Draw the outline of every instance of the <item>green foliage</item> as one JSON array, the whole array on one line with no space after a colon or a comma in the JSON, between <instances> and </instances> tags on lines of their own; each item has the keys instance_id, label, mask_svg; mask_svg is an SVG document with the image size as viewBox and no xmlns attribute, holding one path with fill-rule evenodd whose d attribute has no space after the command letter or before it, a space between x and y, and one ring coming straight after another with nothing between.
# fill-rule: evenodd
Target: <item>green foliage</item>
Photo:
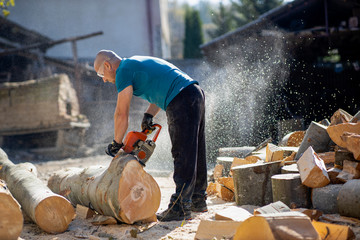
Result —
<instances>
[{"instance_id":1,"label":"green foliage","mask_svg":"<svg viewBox=\"0 0 360 240\"><path fill-rule=\"evenodd\" d=\"M203 42L202 23L200 19L200 16L198 11L189 7L186 8L185 17L185 29L184 50L184 58L199 58L202 56L201 51L199 47Z\"/></svg>"},{"instance_id":2,"label":"green foliage","mask_svg":"<svg viewBox=\"0 0 360 240\"><path fill-rule=\"evenodd\" d=\"M14 7L15 5L15 0L0 0L0 6L1 12L4 17L6 17L10 14L10 10L9 12L8 7Z\"/></svg>"},{"instance_id":3,"label":"green foliage","mask_svg":"<svg viewBox=\"0 0 360 240\"><path fill-rule=\"evenodd\" d=\"M234 13L233 15L238 27L242 26L256 19L261 15L274 8L281 5L283 2L283 0L231 0L232 10L233 8Z\"/></svg>"},{"instance_id":4,"label":"green foliage","mask_svg":"<svg viewBox=\"0 0 360 240\"><path fill-rule=\"evenodd\" d=\"M261 15L274 8L281 5L283 2L283 0L231 0L231 6L224 6L222 2L220 2L219 9L218 11L213 11L212 21L216 28L207 32L213 38L217 37L237 28L242 26L256 19Z\"/></svg>"},{"instance_id":5,"label":"green foliage","mask_svg":"<svg viewBox=\"0 0 360 240\"><path fill-rule=\"evenodd\" d=\"M208 30L207 32L211 38L215 38L224 34L234 29L236 27L235 26L231 12L231 10L225 6L222 2L220 2L219 9L219 11L213 11L211 16L212 22L217 26L215 27L217 28Z\"/></svg>"}]
</instances>

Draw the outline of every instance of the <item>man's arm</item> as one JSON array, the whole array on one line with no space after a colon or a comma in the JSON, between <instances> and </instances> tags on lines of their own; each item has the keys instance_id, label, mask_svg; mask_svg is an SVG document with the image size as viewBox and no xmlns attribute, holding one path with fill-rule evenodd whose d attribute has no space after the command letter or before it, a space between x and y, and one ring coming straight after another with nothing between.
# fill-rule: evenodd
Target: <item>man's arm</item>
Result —
<instances>
[{"instance_id":1,"label":"man's arm","mask_svg":"<svg viewBox=\"0 0 360 240\"><path fill-rule=\"evenodd\" d=\"M156 114L160 111L160 107L158 107L158 106L154 104L150 104L147 110L146 109L146 113L148 113L152 115L152 116L156 116Z\"/></svg>"},{"instance_id":2,"label":"man's arm","mask_svg":"<svg viewBox=\"0 0 360 240\"><path fill-rule=\"evenodd\" d=\"M131 100L133 93L133 87L130 85L120 92L118 93L116 109L114 115L114 140L118 143L122 143L122 141L127 130L128 126L128 121L130 105Z\"/></svg>"}]
</instances>

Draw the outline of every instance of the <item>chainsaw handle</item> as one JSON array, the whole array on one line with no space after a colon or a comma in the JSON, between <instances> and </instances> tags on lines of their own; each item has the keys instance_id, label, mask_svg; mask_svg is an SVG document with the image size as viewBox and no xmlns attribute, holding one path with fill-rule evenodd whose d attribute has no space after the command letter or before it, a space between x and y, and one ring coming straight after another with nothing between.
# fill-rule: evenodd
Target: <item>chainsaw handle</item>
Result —
<instances>
[{"instance_id":1,"label":"chainsaw handle","mask_svg":"<svg viewBox=\"0 0 360 240\"><path fill-rule=\"evenodd\" d=\"M156 142L157 139L160 132L162 128L162 126L158 124L153 124L151 127L157 128L155 127L159 128L158 129L152 140L152 141ZM151 130L151 132L147 129L145 129L144 128L143 133L148 134L152 132Z\"/></svg>"}]
</instances>

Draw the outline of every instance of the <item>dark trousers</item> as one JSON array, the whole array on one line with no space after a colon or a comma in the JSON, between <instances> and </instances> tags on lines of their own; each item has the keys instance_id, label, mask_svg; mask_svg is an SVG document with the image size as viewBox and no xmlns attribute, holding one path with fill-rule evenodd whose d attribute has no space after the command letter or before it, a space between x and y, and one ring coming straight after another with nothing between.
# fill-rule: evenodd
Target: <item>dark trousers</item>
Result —
<instances>
[{"instance_id":1,"label":"dark trousers","mask_svg":"<svg viewBox=\"0 0 360 240\"><path fill-rule=\"evenodd\" d=\"M174 159L174 173L173 178L176 185L176 191L170 200L173 201L179 198L179 202L190 203L191 199L204 198L207 185L207 171L206 160L205 137L205 96L203 91L196 83L188 86L184 89L171 101L166 110L169 132L172 145L172 155Z\"/></svg>"}]
</instances>

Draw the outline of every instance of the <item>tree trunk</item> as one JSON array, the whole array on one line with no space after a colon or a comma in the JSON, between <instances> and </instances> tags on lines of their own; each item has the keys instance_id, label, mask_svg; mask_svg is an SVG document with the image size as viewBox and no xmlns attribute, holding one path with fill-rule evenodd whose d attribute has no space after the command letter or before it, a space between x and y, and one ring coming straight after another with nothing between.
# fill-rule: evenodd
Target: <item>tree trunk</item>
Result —
<instances>
[{"instance_id":1,"label":"tree trunk","mask_svg":"<svg viewBox=\"0 0 360 240\"><path fill-rule=\"evenodd\" d=\"M23 218L19 203L17 202L11 194L4 181L0 179L0 210L1 208L0 215L0 239L5 240L9 240L16 239L20 236L23 226Z\"/></svg>"},{"instance_id":2,"label":"tree trunk","mask_svg":"<svg viewBox=\"0 0 360 240\"><path fill-rule=\"evenodd\" d=\"M95 166L83 169L79 168L72 168L56 172L48 181L48 185L55 193L61 193L75 205L78 204L93 208L102 215L111 216L124 223L132 224L135 222L147 219L154 216L160 204L160 190L158 185L151 175L145 172L143 168L133 155L127 154L122 154L115 157L108 168L100 166Z\"/></svg>"},{"instance_id":3,"label":"tree trunk","mask_svg":"<svg viewBox=\"0 0 360 240\"><path fill-rule=\"evenodd\" d=\"M310 190L306 186L302 184L300 174L278 174L271 177L272 183L272 187L273 201L281 201L291 208L302 208L300 207L306 208L310 207Z\"/></svg>"},{"instance_id":4,"label":"tree trunk","mask_svg":"<svg viewBox=\"0 0 360 240\"><path fill-rule=\"evenodd\" d=\"M357 180L351 180L346 182L340 190L337 199L338 208L340 215L349 217L360 218L360 193L359 195L360 189L360 180L356 179Z\"/></svg>"},{"instance_id":5,"label":"tree trunk","mask_svg":"<svg viewBox=\"0 0 360 240\"><path fill-rule=\"evenodd\" d=\"M43 230L49 233L60 233L65 231L75 215L75 211L70 202L63 197L52 192L41 180L37 178L33 171L29 171L29 167L24 167L20 164L16 165L11 162L4 151L0 149L0 178L4 179L8 185L10 191L20 204L24 212Z\"/></svg>"}]
</instances>

